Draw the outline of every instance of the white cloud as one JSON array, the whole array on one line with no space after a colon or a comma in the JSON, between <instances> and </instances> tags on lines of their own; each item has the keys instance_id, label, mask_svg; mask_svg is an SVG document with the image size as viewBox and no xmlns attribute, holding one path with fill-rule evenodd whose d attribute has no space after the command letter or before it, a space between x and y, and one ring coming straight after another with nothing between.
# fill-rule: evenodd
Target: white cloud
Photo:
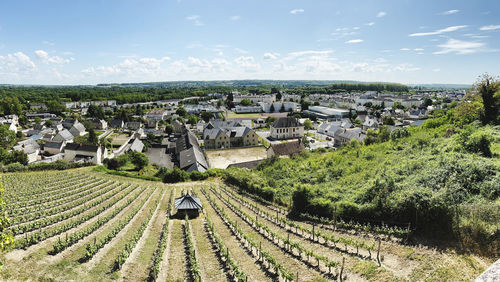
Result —
<instances>
[{"instance_id":1,"label":"white cloud","mask_svg":"<svg viewBox=\"0 0 500 282\"><path fill-rule=\"evenodd\" d=\"M433 53L434 54L446 54L450 53L463 54L470 54L478 52L485 46L485 44L481 42L462 41L462 40L449 39L446 43L437 46L441 48L442 49L438 51Z\"/></svg>"},{"instance_id":2,"label":"white cloud","mask_svg":"<svg viewBox=\"0 0 500 282\"><path fill-rule=\"evenodd\" d=\"M452 26L434 31L432 32L419 33L415 33L409 34L410 37L421 36L437 35L449 32L451 32L462 29L467 27L467 25L461 25L459 26Z\"/></svg>"},{"instance_id":3,"label":"white cloud","mask_svg":"<svg viewBox=\"0 0 500 282\"><path fill-rule=\"evenodd\" d=\"M374 62L379 63L385 63L388 61L386 59L382 58L378 58L374 60Z\"/></svg>"},{"instance_id":4,"label":"white cloud","mask_svg":"<svg viewBox=\"0 0 500 282\"><path fill-rule=\"evenodd\" d=\"M360 28L361 27L356 27L358 26L351 28L354 30L359 30Z\"/></svg>"},{"instance_id":5,"label":"white cloud","mask_svg":"<svg viewBox=\"0 0 500 282\"><path fill-rule=\"evenodd\" d=\"M484 31L488 31L500 29L500 25L486 25L488 26L483 26L479 28L479 30Z\"/></svg>"},{"instance_id":6,"label":"white cloud","mask_svg":"<svg viewBox=\"0 0 500 282\"><path fill-rule=\"evenodd\" d=\"M399 50L404 51L410 51L410 49L408 48L402 48Z\"/></svg>"},{"instance_id":7,"label":"white cloud","mask_svg":"<svg viewBox=\"0 0 500 282\"><path fill-rule=\"evenodd\" d=\"M416 48L412 50L416 51L424 51L424 49L422 48Z\"/></svg>"},{"instance_id":8,"label":"white cloud","mask_svg":"<svg viewBox=\"0 0 500 282\"><path fill-rule=\"evenodd\" d=\"M277 59L280 55L279 53L266 53L263 55L263 59L266 60L273 60Z\"/></svg>"},{"instance_id":9,"label":"white cloud","mask_svg":"<svg viewBox=\"0 0 500 282\"><path fill-rule=\"evenodd\" d=\"M371 26L375 25L375 22L368 22L370 23L367 23L364 25Z\"/></svg>"},{"instance_id":10,"label":"white cloud","mask_svg":"<svg viewBox=\"0 0 500 282\"><path fill-rule=\"evenodd\" d=\"M434 72L440 72L440 69L439 68L435 68L431 70Z\"/></svg>"},{"instance_id":11,"label":"white cloud","mask_svg":"<svg viewBox=\"0 0 500 282\"><path fill-rule=\"evenodd\" d=\"M440 14L444 15L451 15L459 12L459 10L454 9L452 10L445 11Z\"/></svg>"},{"instance_id":12,"label":"white cloud","mask_svg":"<svg viewBox=\"0 0 500 282\"><path fill-rule=\"evenodd\" d=\"M186 19L187 20L191 22L196 26L203 26L204 24L205 23L201 22L200 17L199 15L189 15L191 16L187 16Z\"/></svg>"},{"instance_id":13,"label":"white cloud","mask_svg":"<svg viewBox=\"0 0 500 282\"><path fill-rule=\"evenodd\" d=\"M347 43L349 44L360 43L364 41L361 39L351 39L353 40L349 40L344 43Z\"/></svg>"},{"instance_id":14,"label":"white cloud","mask_svg":"<svg viewBox=\"0 0 500 282\"><path fill-rule=\"evenodd\" d=\"M34 71L36 68L36 66L29 56L21 52L15 52L17 53L9 54L6 56L0 56L0 73L4 73L12 74L16 75L17 73Z\"/></svg>"},{"instance_id":15,"label":"white cloud","mask_svg":"<svg viewBox=\"0 0 500 282\"><path fill-rule=\"evenodd\" d=\"M231 20L236 21L240 19L241 17L238 15L234 15L230 17Z\"/></svg>"},{"instance_id":16,"label":"white cloud","mask_svg":"<svg viewBox=\"0 0 500 282\"><path fill-rule=\"evenodd\" d=\"M388 14L386 12L382 11L380 12L375 16L379 18L386 16Z\"/></svg>"},{"instance_id":17,"label":"white cloud","mask_svg":"<svg viewBox=\"0 0 500 282\"><path fill-rule=\"evenodd\" d=\"M303 9L294 9L290 11L290 13L295 15L296 14L302 13L306 11Z\"/></svg>"},{"instance_id":18,"label":"white cloud","mask_svg":"<svg viewBox=\"0 0 500 282\"><path fill-rule=\"evenodd\" d=\"M37 50L34 52L37 58L44 64L66 64L70 62L71 61L70 59L66 59L58 56L50 56L46 51L42 50Z\"/></svg>"},{"instance_id":19,"label":"white cloud","mask_svg":"<svg viewBox=\"0 0 500 282\"><path fill-rule=\"evenodd\" d=\"M254 57L252 56L241 56L235 59L234 60L234 61L237 65L241 67L246 71L255 71L259 69L260 69L260 64L256 63Z\"/></svg>"}]
</instances>

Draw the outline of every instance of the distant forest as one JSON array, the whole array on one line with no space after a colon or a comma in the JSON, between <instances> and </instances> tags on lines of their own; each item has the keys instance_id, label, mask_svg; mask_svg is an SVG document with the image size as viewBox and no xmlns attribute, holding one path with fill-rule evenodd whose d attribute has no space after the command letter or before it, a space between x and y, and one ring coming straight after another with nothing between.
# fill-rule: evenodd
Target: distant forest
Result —
<instances>
[{"instance_id":1,"label":"distant forest","mask_svg":"<svg viewBox=\"0 0 500 282\"><path fill-rule=\"evenodd\" d=\"M210 93L218 93L227 94L235 90L245 93L262 94L277 92L281 90L291 93L307 95L317 93L325 94L346 91L376 91L409 92L408 86L402 84L388 83L357 83L346 82L327 84L327 81L222 81L218 82L171 82L136 84L105 85L91 86L28 86L0 85L0 98L9 97L17 97L22 104L52 101L61 102L103 100L116 100L118 104L142 102L171 99L177 99L194 96L205 96Z\"/></svg>"}]
</instances>

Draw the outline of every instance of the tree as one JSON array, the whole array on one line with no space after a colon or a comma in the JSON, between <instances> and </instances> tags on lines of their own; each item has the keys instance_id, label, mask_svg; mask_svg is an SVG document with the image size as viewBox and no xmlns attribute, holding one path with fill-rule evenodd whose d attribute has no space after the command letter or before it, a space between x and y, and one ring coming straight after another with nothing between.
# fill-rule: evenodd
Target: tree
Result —
<instances>
[{"instance_id":1,"label":"tree","mask_svg":"<svg viewBox=\"0 0 500 282\"><path fill-rule=\"evenodd\" d=\"M102 107L98 106L92 104L92 105L89 106L87 113L88 116L91 117L100 119L104 119L105 116L104 111Z\"/></svg>"},{"instance_id":2,"label":"tree","mask_svg":"<svg viewBox=\"0 0 500 282\"><path fill-rule=\"evenodd\" d=\"M483 74L480 78L476 85L476 89L482 99L484 111L481 115L481 120L484 125L492 123L493 124L500 124L500 119L499 115L500 111L500 80L487 74Z\"/></svg>"},{"instance_id":3,"label":"tree","mask_svg":"<svg viewBox=\"0 0 500 282\"><path fill-rule=\"evenodd\" d=\"M308 119L306 121L305 119L303 126L304 124L304 129L307 130L309 130L313 128L313 126L312 122Z\"/></svg>"},{"instance_id":4,"label":"tree","mask_svg":"<svg viewBox=\"0 0 500 282\"><path fill-rule=\"evenodd\" d=\"M310 142L307 138L306 136L303 136L301 140L301 141L305 148L310 148Z\"/></svg>"},{"instance_id":5,"label":"tree","mask_svg":"<svg viewBox=\"0 0 500 282\"><path fill-rule=\"evenodd\" d=\"M50 120L46 120L48 121L45 121L44 125L47 127L52 127L53 126L53 122Z\"/></svg>"},{"instance_id":6,"label":"tree","mask_svg":"<svg viewBox=\"0 0 500 282\"><path fill-rule=\"evenodd\" d=\"M270 112L274 112L275 111L274 104L271 104L270 108Z\"/></svg>"},{"instance_id":7,"label":"tree","mask_svg":"<svg viewBox=\"0 0 500 282\"><path fill-rule=\"evenodd\" d=\"M8 157L6 163L19 163L23 165L27 165L28 163L28 159L27 154L23 151L12 151Z\"/></svg>"},{"instance_id":8,"label":"tree","mask_svg":"<svg viewBox=\"0 0 500 282\"><path fill-rule=\"evenodd\" d=\"M378 129L378 134L377 136L378 142L385 142L389 140L390 138L390 132L391 134L389 127L385 126L383 126Z\"/></svg>"},{"instance_id":9,"label":"tree","mask_svg":"<svg viewBox=\"0 0 500 282\"><path fill-rule=\"evenodd\" d=\"M391 116L383 116L382 119L383 124L386 125L394 125L395 123Z\"/></svg>"},{"instance_id":10,"label":"tree","mask_svg":"<svg viewBox=\"0 0 500 282\"><path fill-rule=\"evenodd\" d=\"M206 122L208 123L210 120L211 117L212 119L213 114L209 112L202 112L201 114L201 118Z\"/></svg>"},{"instance_id":11,"label":"tree","mask_svg":"<svg viewBox=\"0 0 500 282\"><path fill-rule=\"evenodd\" d=\"M37 116L36 116L34 120L35 124L41 124L41 118Z\"/></svg>"},{"instance_id":12,"label":"tree","mask_svg":"<svg viewBox=\"0 0 500 282\"><path fill-rule=\"evenodd\" d=\"M173 125L169 124L168 123L165 127L165 132L169 135L173 133L174 129Z\"/></svg>"},{"instance_id":13,"label":"tree","mask_svg":"<svg viewBox=\"0 0 500 282\"><path fill-rule=\"evenodd\" d=\"M285 112L285 107L283 103L281 105L280 112Z\"/></svg>"},{"instance_id":14,"label":"tree","mask_svg":"<svg viewBox=\"0 0 500 282\"><path fill-rule=\"evenodd\" d=\"M17 97L2 97L0 105L5 115L10 115L14 114L19 116L22 115L22 106Z\"/></svg>"},{"instance_id":15,"label":"tree","mask_svg":"<svg viewBox=\"0 0 500 282\"><path fill-rule=\"evenodd\" d=\"M244 99L242 99L240 103L242 106L248 106L252 104L253 103L249 100L251 99L246 98Z\"/></svg>"},{"instance_id":16,"label":"tree","mask_svg":"<svg viewBox=\"0 0 500 282\"><path fill-rule=\"evenodd\" d=\"M180 107L176 110L176 114L182 117L186 117L188 114L184 107L180 106L182 107Z\"/></svg>"},{"instance_id":17,"label":"tree","mask_svg":"<svg viewBox=\"0 0 500 282\"><path fill-rule=\"evenodd\" d=\"M88 130L88 135L87 139L90 144L97 145L99 141L98 136L97 136L93 127L90 127Z\"/></svg>"},{"instance_id":18,"label":"tree","mask_svg":"<svg viewBox=\"0 0 500 282\"><path fill-rule=\"evenodd\" d=\"M50 101L46 102L47 109L49 113L54 113L52 114L60 115L64 112L66 111L66 107L62 104L55 100Z\"/></svg>"},{"instance_id":19,"label":"tree","mask_svg":"<svg viewBox=\"0 0 500 282\"><path fill-rule=\"evenodd\" d=\"M130 152L129 155L129 157L132 163L135 166L136 170L140 170L147 166L149 164L149 160L147 156L143 153L139 152Z\"/></svg>"},{"instance_id":20,"label":"tree","mask_svg":"<svg viewBox=\"0 0 500 282\"><path fill-rule=\"evenodd\" d=\"M423 103L422 106L427 107L432 105L433 104L432 99L428 98L425 98Z\"/></svg>"},{"instance_id":21,"label":"tree","mask_svg":"<svg viewBox=\"0 0 500 282\"><path fill-rule=\"evenodd\" d=\"M188 123L192 125L193 125L197 124L198 120L198 117L194 115L189 115L188 118Z\"/></svg>"},{"instance_id":22,"label":"tree","mask_svg":"<svg viewBox=\"0 0 500 282\"><path fill-rule=\"evenodd\" d=\"M16 140L16 136L15 132L10 130L7 125L0 125L0 146L3 148L9 148L14 145L14 144Z\"/></svg>"}]
</instances>

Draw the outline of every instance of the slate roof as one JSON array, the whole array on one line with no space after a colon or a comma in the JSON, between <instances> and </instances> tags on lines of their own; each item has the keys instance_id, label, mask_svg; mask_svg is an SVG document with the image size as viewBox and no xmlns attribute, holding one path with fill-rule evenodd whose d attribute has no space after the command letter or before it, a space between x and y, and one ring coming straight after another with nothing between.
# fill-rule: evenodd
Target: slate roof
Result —
<instances>
[{"instance_id":1,"label":"slate roof","mask_svg":"<svg viewBox=\"0 0 500 282\"><path fill-rule=\"evenodd\" d=\"M45 143L44 148L48 148L61 149L61 148L63 144L63 142L55 142L49 141Z\"/></svg>"},{"instance_id":2,"label":"slate roof","mask_svg":"<svg viewBox=\"0 0 500 282\"><path fill-rule=\"evenodd\" d=\"M199 163L205 170L209 167L205 159L203 154L198 148L192 147L192 148L185 150L181 151L179 155L180 167L181 169L185 169L196 163Z\"/></svg>"},{"instance_id":3,"label":"slate roof","mask_svg":"<svg viewBox=\"0 0 500 282\"><path fill-rule=\"evenodd\" d=\"M79 151L88 152L97 152L97 151L99 147L94 145L90 145L74 143L68 143L65 148L65 150Z\"/></svg>"},{"instance_id":4,"label":"slate roof","mask_svg":"<svg viewBox=\"0 0 500 282\"><path fill-rule=\"evenodd\" d=\"M60 135L64 140L68 141L73 139L74 137L67 129L63 129L65 130L59 132L58 135Z\"/></svg>"},{"instance_id":5,"label":"slate roof","mask_svg":"<svg viewBox=\"0 0 500 282\"><path fill-rule=\"evenodd\" d=\"M175 209L180 210L197 210L202 208L202 204L199 198L196 197L188 194L187 194L175 199Z\"/></svg>"},{"instance_id":6,"label":"slate roof","mask_svg":"<svg viewBox=\"0 0 500 282\"><path fill-rule=\"evenodd\" d=\"M124 126L124 122L123 121L118 119L115 119L111 121L111 127L116 128L122 128Z\"/></svg>"},{"instance_id":7,"label":"slate roof","mask_svg":"<svg viewBox=\"0 0 500 282\"><path fill-rule=\"evenodd\" d=\"M129 150L137 152L142 152L144 147L144 145L142 141L141 141L137 138L135 138L132 143Z\"/></svg>"},{"instance_id":8,"label":"slate roof","mask_svg":"<svg viewBox=\"0 0 500 282\"><path fill-rule=\"evenodd\" d=\"M273 121L272 127L276 128L295 127L301 126L301 125L296 118L290 117L279 117L274 123Z\"/></svg>"},{"instance_id":9,"label":"slate roof","mask_svg":"<svg viewBox=\"0 0 500 282\"><path fill-rule=\"evenodd\" d=\"M210 121L206 126L205 128L209 128L210 129L220 127L218 128L235 127L239 127L243 125L238 121L236 120L223 121L221 120L213 120L215 121Z\"/></svg>"},{"instance_id":10,"label":"slate roof","mask_svg":"<svg viewBox=\"0 0 500 282\"><path fill-rule=\"evenodd\" d=\"M72 126L72 130L73 128L75 129L80 132L80 133L85 131L85 128L83 124L81 123L76 123Z\"/></svg>"},{"instance_id":11,"label":"slate roof","mask_svg":"<svg viewBox=\"0 0 500 282\"><path fill-rule=\"evenodd\" d=\"M270 150L271 149L272 149L275 155L280 156L292 155L293 154L299 153L305 149L304 145L301 142L297 141L293 141L291 142L279 143L275 144L271 144Z\"/></svg>"}]
</instances>

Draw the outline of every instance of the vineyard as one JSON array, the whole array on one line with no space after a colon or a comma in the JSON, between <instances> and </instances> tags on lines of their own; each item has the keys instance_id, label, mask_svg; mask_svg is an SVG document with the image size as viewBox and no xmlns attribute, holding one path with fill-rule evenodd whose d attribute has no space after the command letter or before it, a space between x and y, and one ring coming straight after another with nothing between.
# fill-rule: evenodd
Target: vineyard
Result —
<instances>
[{"instance_id":1,"label":"vineyard","mask_svg":"<svg viewBox=\"0 0 500 282\"><path fill-rule=\"evenodd\" d=\"M167 185L160 183L98 173L87 168L66 171L5 174L0 177L4 187L5 209L11 221L10 230L15 237L14 245L2 255L1 280L80 280L91 281L114 280L149 281L343 281L446 280L472 280L491 264L491 260L427 244L407 245L408 229L383 226L365 226L336 219L328 221L304 215L301 221L292 220L287 215L286 209L252 195L242 193L218 180ZM187 193L196 196L201 200L203 208L198 216L190 218L176 212L174 199Z\"/></svg>"}]
</instances>

